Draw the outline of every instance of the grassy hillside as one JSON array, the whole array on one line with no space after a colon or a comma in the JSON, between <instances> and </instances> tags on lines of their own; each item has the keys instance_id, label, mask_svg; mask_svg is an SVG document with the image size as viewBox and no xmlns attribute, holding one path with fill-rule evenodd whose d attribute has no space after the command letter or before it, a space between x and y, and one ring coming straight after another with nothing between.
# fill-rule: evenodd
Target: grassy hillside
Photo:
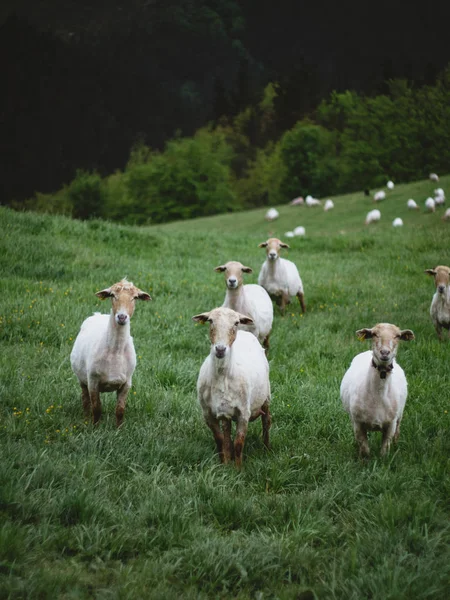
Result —
<instances>
[{"instance_id":1,"label":"grassy hillside","mask_svg":"<svg viewBox=\"0 0 450 600\"><path fill-rule=\"evenodd\" d=\"M101 222L76 222L63 218L17 213L1 207L0 410L0 596L10 598L252 598L439 599L447 597L450 579L449 374L450 342L439 343L428 315L434 284L423 270L450 262L448 238L450 224L441 220L443 209L435 214L406 211L406 200L411 197L421 204L436 186L428 181L396 187L379 206L383 216L379 223L365 228L364 217L374 204L360 193L335 199L334 211L282 206L279 220L268 225L261 210L147 228L122 227ZM255 283L265 252L256 246L271 234L279 237L297 225L305 225L307 237L290 239L291 250L284 255L298 264L304 284L307 312L303 317L295 301L282 318L276 307L270 354L273 422L270 453L263 450L260 422L250 423L242 472L218 464L213 439L200 414L195 389L199 367L209 351L207 328L192 323L191 316L221 304L225 293L224 277L212 269L228 260L239 260L255 270L245 281ZM139 359L122 429L115 430L115 395L103 394L103 422L95 429L83 420L78 383L70 368L69 355L82 320L94 311L109 311L109 303L98 301L94 293L126 276L153 297L153 302L138 304L131 327ZM339 383L353 356L370 346L357 340L355 330L386 320L416 332L416 341L400 346L398 358L408 377L409 392L400 441L385 461L379 458L380 434L370 436L371 459L359 461L348 415L340 408ZM396 230L390 225L395 216L403 217L404 227ZM438 184L449 191L449 175Z\"/></svg>"}]
</instances>

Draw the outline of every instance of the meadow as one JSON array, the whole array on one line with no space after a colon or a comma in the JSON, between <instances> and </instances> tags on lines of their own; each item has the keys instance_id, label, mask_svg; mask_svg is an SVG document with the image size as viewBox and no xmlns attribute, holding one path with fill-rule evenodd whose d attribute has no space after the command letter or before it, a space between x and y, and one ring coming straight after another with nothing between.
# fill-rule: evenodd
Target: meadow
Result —
<instances>
[{"instance_id":1,"label":"meadow","mask_svg":"<svg viewBox=\"0 0 450 600\"><path fill-rule=\"evenodd\" d=\"M150 227L123 226L95 220L82 222L55 216L15 212L1 206L0 383L0 597L15 599L193 599L222 598L287 599L445 599L450 589L450 413L449 340L439 343L428 313L435 285L424 269L450 263L449 224L441 220L443 209L433 214L406 210L406 199L413 198L421 205L437 184L421 181L396 187L380 205L382 221L365 228L363 219L374 203L361 193L334 198L336 208L328 214L319 208L279 206L280 218L271 224L264 221L265 209ZM303 316L296 300L282 317L276 306L270 353L273 421L270 452L263 449L260 420L249 424L242 471L219 464L212 435L204 423L196 398L197 371L209 351L208 328L192 322L191 316L223 304L226 283L213 267L237 259L255 270L245 281L255 283L265 254L257 245L271 235L284 239L292 248L283 255L297 263L304 283L307 312ZM93 294L126 276L154 299L138 305L131 324L138 360L122 428L115 429L115 394L103 394L103 419L97 429L84 420L78 383L70 368L69 355L82 321L94 311L108 312L111 306ZM407 375L409 390L400 440L386 459L379 459L380 433L370 435L371 458L359 460L348 415L342 410L338 385L355 354L371 347L357 339L355 330L386 321L414 331L417 340L399 347L398 360ZM305 225L307 237L285 240L283 234L297 225ZM390 223L399 215L405 226L395 230ZM438 185L449 191L450 176L443 177Z\"/></svg>"}]
</instances>

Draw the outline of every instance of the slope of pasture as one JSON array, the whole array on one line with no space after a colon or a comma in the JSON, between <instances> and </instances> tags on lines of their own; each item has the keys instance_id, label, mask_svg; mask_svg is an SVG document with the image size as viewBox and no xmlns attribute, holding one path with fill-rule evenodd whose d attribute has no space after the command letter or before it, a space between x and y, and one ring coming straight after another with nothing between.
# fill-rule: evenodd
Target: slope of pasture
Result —
<instances>
[{"instance_id":1,"label":"slope of pasture","mask_svg":"<svg viewBox=\"0 0 450 600\"><path fill-rule=\"evenodd\" d=\"M250 598L445 599L450 582L449 373L450 342L439 343L428 315L434 285L423 269L449 263L449 224L441 220L443 209L434 214L407 212L406 201L410 196L422 204L435 186L428 181L397 187L380 206L382 222L364 228L364 216L374 204L361 194L335 198L336 209L326 215L321 209L280 207L281 219L268 225L261 210L148 228L124 227L96 221L84 222L0 209L1 236L0 353L0 596L7 598ZM198 370L209 349L207 328L193 324L190 316L222 304L225 280L213 268L229 259L239 260L255 270L245 281L254 283L265 253L257 245L271 234L281 236L296 225L305 225L307 237L291 239L287 256L298 264L304 282L307 312L303 317L295 300L282 318L276 307L270 354L273 423L270 452L263 451L260 422L250 423L242 472L218 464L213 441L198 408L195 389ZM152 302L138 304L132 323L138 363L122 429L114 429L114 394L103 394L103 419L96 430L83 420L78 385L70 369L69 354L82 320L96 310L110 310L93 294L125 276L154 297ZM371 458L363 463L358 459L349 419L339 403L339 383L353 356L369 346L356 340L355 329L372 326L383 320L414 330L417 340L399 347L399 361L408 376L409 392L400 441L386 460L379 459L379 433L370 436ZM402 216L405 227L394 230L390 224L395 216ZM445 190L450 176L440 181Z\"/></svg>"}]
</instances>

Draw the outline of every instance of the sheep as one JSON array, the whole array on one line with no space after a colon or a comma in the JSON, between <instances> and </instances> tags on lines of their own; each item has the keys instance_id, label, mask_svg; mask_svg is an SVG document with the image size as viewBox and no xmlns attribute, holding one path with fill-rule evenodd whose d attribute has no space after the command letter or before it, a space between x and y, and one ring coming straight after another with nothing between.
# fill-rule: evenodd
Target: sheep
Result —
<instances>
[{"instance_id":1,"label":"sheep","mask_svg":"<svg viewBox=\"0 0 450 600\"><path fill-rule=\"evenodd\" d=\"M435 206L436 206L434 198L428 197L425 202L425 208L430 212L435 212Z\"/></svg>"},{"instance_id":2,"label":"sheep","mask_svg":"<svg viewBox=\"0 0 450 600\"><path fill-rule=\"evenodd\" d=\"M398 441L400 430L400 425L407 396L407 381L403 370L395 359L399 340L408 341L415 339L414 333L409 329L401 330L395 325L387 323L379 323L371 329L365 328L355 332L361 340L372 339L372 350L360 353L354 357L341 382L340 394L344 409L349 413L361 457L369 457L369 447L367 437L367 431L382 431L381 456L389 451L391 440Z\"/></svg>"},{"instance_id":3,"label":"sheep","mask_svg":"<svg viewBox=\"0 0 450 600\"><path fill-rule=\"evenodd\" d=\"M252 269L236 261L230 261L215 268L215 272L224 272L226 285L226 295L222 306L226 307L246 315L252 319L250 326L242 325L241 328L254 334L258 339L268 354L269 346L269 339L272 327L273 319L273 308L271 300L268 294L264 288L257 284L243 284L243 273L253 273Z\"/></svg>"},{"instance_id":4,"label":"sheep","mask_svg":"<svg viewBox=\"0 0 450 600\"><path fill-rule=\"evenodd\" d=\"M407 202L407 205L408 209L413 210L419 210L419 206L417 204L413 199L409 199Z\"/></svg>"},{"instance_id":5,"label":"sheep","mask_svg":"<svg viewBox=\"0 0 450 600\"><path fill-rule=\"evenodd\" d=\"M450 267L441 265L431 269L424 270L426 273L434 277L436 289L430 308L430 314L439 339L442 339L442 329L444 328L450 331Z\"/></svg>"},{"instance_id":6,"label":"sheep","mask_svg":"<svg viewBox=\"0 0 450 600\"><path fill-rule=\"evenodd\" d=\"M441 206L445 204L445 195L443 194L438 194L440 195L435 195L434 199L436 207L437 206Z\"/></svg>"},{"instance_id":7,"label":"sheep","mask_svg":"<svg viewBox=\"0 0 450 600\"><path fill-rule=\"evenodd\" d=\"M271 208L266 212L265 219L270 222L278 218L279 217L279 213L275 208Z\"/></svg>"},{"instance_id":8,"label":"sheep","mask_svg":"<svg viewBox=\"0 0 450 600\"><path fill-rule=\"evenodd\" d=\"M434 191L434 195L437 196L444 196L445 198L445 193L443 189L444 188L436 188Z\"/></svg>"},{"instance_id":9,"label":"sheep","mask_svg":"<svg viewBox=\"0 0 450 600\"><path fill-rule=\"evenodd\" d=\"M439 180L439 176L435 173L430 173L429 175L429 179L434 182L438 182Z\"/></svg>"},{"instance_id":10,"label":"sheep","mask_svg":"<svg viewBox=\"0 0 450 600\"><path fill-rule=\"evenodd\" d=\"M333 209L334 207L334 203L331 199L327 199L324 206L324 211L328 211Z\"/></svg>"},{"instance_id":11,"label":"sheep","mask_svg":"<svg viewBox=\"0 0 450 600\"><path fill-rule=\"evenodd\" d=\"M242 467L242 454L249 422L261 416L262 420L263 444L269 449L269 431L271 424L271 416L269 406L271 397L269 375L269 364L261 346L253 335L246 331L239 330L239 326L252 324L251 318L226 307L220 307L192 317L194 321L202 323L210 322L210 353L201 366L197 383L198 400L202 409L205 421L214 436L221 463L228 463L234 459L238 468ZM236 433L233 445L231 434L231 420L236 421Z\"/></svg>"},{"instance_id":12,"label":"sheep","mask_svg":"<svg viewBox=\"0 0 450 600\"><path fill-rule=\"evenodd\" d=\"M403 220L400 218L398 217L394 219L392 223L393 227L399 227L403 226Z\"/></svg>"},{"instance_id":13,"label":"sheep","mask_svg":"<svg viewBox=\"0 0 450 600\"><path fill-rule=\"evenodd\" d=\"M116 422L118 427L122 424L127 396L132 383L132 377L136 364L136 355L132 338L130 334L130 321L135 309L135 300L151 301L150 295L134 286L132 282L124 279L108 288L97 292L96 296L101 299L112 298L112 309L109 315L96 312L82 323L79 333L75 341L70 357L72 368L79 381L82 392L81 398L85 414L88 418L92 413L93 423L97 424L101 416L101 405L100 392L117 391Z\"/></svg>"},{"instance_id":14,"label":"sheep","mask_svg":"<svg viewBox=\"0 0 450 600\"><path fill-rule=\"evenodd\" d=\"M288 231L284 233L285 237L292 238L296 235L295 234L293 231Z\"/></svg>"},{"instance_id":15,"label":"sheep","mask_svg":"<svg viewBox=\"0 0 450 600\"><path fill-rule=\"evenodd\" d=\"M303 285L296 265L291 261L280 257L280 249L290 247L277 238L269 238L267 241L259 244L259 248L266 248L267 257L261 268L258 278L258 283L267 291L271 298L280 303L280 308L283 315L284 313L286 304L289 304L292 296L297 296L299 300L302 312L305 313L306 309L304 295Z\"/></svg>"},{"instance_id":16,"label":"sheep","mask_svg":"<svg viewBox=\"0 0 450 600\"><path fill-rule=\"evenodd\" d=\"M303 205L304 203L304 198L300 196L292 200L289 204L292 206Z\"/></svg>"},{"instance_id":17,"label":"sheep","mask_svg":"<svg viewBox=\"0 0 450 600\"><path fill-rule=\"evenodd\" d=\"M365 223L367 225L371 223L379 221L381 217L381 213L378 209L374 209L374 210L369 211L366 216Z\"/></svg>"},{"instance_id":18,"label":"sheep","mask_svg":"<svg viewBox=\"0 0 450 600\"><path fill-rule=\"evenodd\" d=\"M305 201L307 206L310 207L317 206L321 205L321 201L318 199L311 197L313 196L308 195Z\"/></svg>"},{"instance_id":19,"label":"sheep","mask_svg":"<svg viewBox=\"0 0 450 600\"><path fill-rule=\"evenodd\" d=\"M395 189L394 188L394 183L392 181L388 181L386 185L389 190Z\"/></svg>"},{"instance_id":20,"label":"sheep","mask_svg":"<svg viewBox=\"0 0 450 600\"><path fill-rule=\"evenodd\" d=\"M386 198L386 194L385 191L381 190L377 192L376 192L373 197L374 202L376 202L384 200Z\"/></svg>"},{"instance_id":21,"label":"sheep","mask_svg":"<svg viewBox=\"0 0 450 600\"><path fill-rule=\"evenodd\" d=\"M442 220L447 221L449 221L450 219L450 208L447 208L443 216L442 215Z\"/></svg>"},{"instance_id":22,"label":"sheep","mask_svg":"<svg viewBox=\"0 0 450 600\"><path fill-rule=\"evenodd\" d=\"M295 236L305 236L306 231L305 228L306 227L300 226L295 227L295 228L293 232Z\"/></svg>"}]
</instances>

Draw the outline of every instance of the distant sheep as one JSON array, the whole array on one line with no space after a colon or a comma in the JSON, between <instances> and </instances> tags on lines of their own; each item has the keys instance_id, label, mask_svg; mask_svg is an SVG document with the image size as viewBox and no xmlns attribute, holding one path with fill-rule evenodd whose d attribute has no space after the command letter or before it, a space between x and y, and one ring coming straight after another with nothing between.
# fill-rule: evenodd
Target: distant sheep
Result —
<instances>
[{"instance_id":1,"label":"distant sheep","mask_svg":"<svg viewBox=\"0 0 450 600\"><path fill-rule=\"evenodd\" d=\"M328 211L333 209L334 207L334 203L331 199L327 199L324 206L324 211Z\"/></svg>"},{"instance_id":2,"label":"distant sheep","mask_svg":"<svg viewBox=\"0 0 450 600\"><path fill-rule=\"evenodd\" d=\"M310 207L317 206L321 205L321 201L318 199L311 197L313 196L308 195L305 200L307 206Z\"/></svg>"},{"instance_id":3,"label":"distant sheep","mask_svg":"<svg viewBox=\"0 0 450 600\"><path fill-rule=\"evenodd\" d=\"M392 181L388 181L386 185L389 190L395 189L394 188L394 183Z\"/></svg>"},{"instance_id":4,"label":"distant sheep","mask_svg":"<svg viewBox=\"0 0 450 600\"><path fill-rule=\"evenodd\" d=\"M243 273L253 273L251 268L237 261L230 261L217 267L216 266L215 271L224 273L226 286L226 293L223 306L244 314L251 318L251 324L240 326L245 330L249 331L256 336L268 353L269 347L269 339L272 327L273 319L273 308L271 300L266 290L258 284L243 284Z\"/></svg>"},{"instance_id":5,"label":"distant sheep","mask_svg":"<svg viewBox=\"0 0 450 600\"><path fill-rule=\"evenodd\" d=\"M445 193L443 189L444 188L436 188L434 191L434 195L437 196L444 196L445 198Z\"/></svg>"},{"instance_id":6,"label":"distant sheep","mask_svg":"<svg viewBox=\"0 0 450 600\"><path fill-rule=\"evenodd\" d=\"M446 221L450 221L450 208L447 208L443 216L442 215L442 220Z\"/></svg>"},{"instance_id":7,"label":"distant sheep","mask_svg":"<svg viewBox=\"0 0 450 600\"><path fill-rule=\"evenodd\" d=\"M269 430L271 425L269 365L263 350L255 337L247 331L238 330L239 325L250 325L253 319L225 307L221 307L192 317L195 322L210 323L210 335L211 345L209 354L203 363L198 376L197 387L198 398L206 424L211 430L214 436L221 463L230 463L234 457L236 467L241 467L243 450L249 422L261 416L264 446L269 447ZM231 430L232 420L236 421L236 433L233 445Z\"/></svg>"},{"instance_id":8,"label":"distant sheep","mask_svg":"<svg viewBox=\"0 0 450 600\"><path fill-rule=\"evenodd\" d=\"M381 191L376 192L373 197L374 202L376 202L384 200L386 198L386 194L383 190L379 190Z\"/></svg>"},{"instance_id":9,"label":"distant sheep","mask_svg":"<svg viewBox=\"0 0 450 600\"><path fill-rule=\"evenodd\" d=\"M440 265L435 267L434 269L428 269L424 272L434 277L436 290L433 296L430 308L430 314L439 339L442 339L442 328L446 329L450 331L450 267Z\"/></svg>"},{"instance_id":10,"label":"distant sheep","mask_svg":"<svg viewBox=\"0 0 450 600\"><path fill-rule=\"evenodd\" d=\"M300 196L292 200L289 204L292 206L303 205L304 203L304 198Z\"/></svg>"},{"instance_id":11,"label":"distant sheep","mask_svg":"<svg viewBox=\"0 0 450 600\"><path fill-rule=\"evenodd\" d=\"M259 244L259 248L266 248L267 257L261 268L258 279L258 283L267 291L270 296L280 303L281 312L284 314L285 306L290 303L292 297L297 295L303 314L306 309L305 304L303 286L298 270L295 264L291 261L280 257L280 251L284 248L289 248L289 245L284 243L277 238L270 238L265 242Z\"/></svg>"},{"instance_id":12,"label":"distant sheep","mask_svg":"<svg viewBox=\"0 0 450 600\"><path fill-rule=\"evenodd\" d=\"M434 199L436 207L437 206L441 206L445 204L445 195L443 192L443 190L439 190L439 192L437 195L436 191L438 190L435 190L435 195Z\"/></svg>"},{"instance_id":13,"label":"distant sheep","mask_svg":"<svg viewBox=\"0 0 450 600\"><path fill-rule=\"evenodd\" d=\"M268 221L273 221L279 217L279 213L275 208L271 208L266 212L265 219Z\"/></svg>"},{"instance_id":14,"label":"distant sheep","mask_svg":"<svg viewBox=\"0 0 450 600\"><path fill-rule=\"evenodd\" d=\"M419 206L417 204L413 199L409 199L407 202L407 205L408 209L413 210L419 210Z\"/></svg>"},{"instance_id":15,"label":"distant sheep","mask_svg":"<svg viewBox=\"0 0 450 600\"><path fill-rule=\"evenodd\" d=\"M82 399L85 415L93 417L93 423L97 424L101 416L101 407L100 392L117 391L116 420L117 427L122 424L127 396L132 384L132 378L136 365L136 357L133 340L130 334L130 321L135 309L135 300L151 301L150 295L135 287L133 283L124 279L110 287L96 293L100 299L112 298L112 309L109 315L97 313L85 320L75 341L70 358L72 368L79 381L82 392Z\"/></svg>"},{"instance_id":16,"label":"distant sheep","mask_svg":"<svg viewBox=\"0 0 450 600\"><path fill-rule=\"evenodd\" d=\"M392 439L397 442L400 431L400 426L407 397L407 381L403 370L395 359L399 340L409 341L414 339L414 333L409 329L401 330L395 325L387 323L380 323L369 329L365 328L355 332L360 339L372 339L372 350L360 353L354 357L341 382L340 394L344 409L349 413L361 457L369 457L369 449L367 431L382 431L381 455L385 455L389 450Z\"/></svg>"},{"instance_id":17,"label":"distant sheep","mask_svg":"<svg viewBox=\"0 0 450 600\"><path fill-rule=\"evenodd\" d=\"M392 223L393 227L402 227L403 225L403 220L400 218L398 217L394 219Z\"/></svg>"},{"instance_id":18,"label":"distant sheep","mask_svg":"<svg viewBox=\"0 0 450 600\"><path fill-rule=\"evenodd\" d=\"M305 236L306 232L305 227L303 226L297 226L294 230L293 232L295 236Z\"/></svg>"},{"instance_id":19,"label":"distant sheep","mask_svg":"<svg viewBox=\"0 0 450 600\"><path fill-rule=\"evenodd\" d=\"M381 217L381 213L378 209L374 209L374 210L369 211L366 216L365 223L366 225L379 221Z\"/></svg>"},{"instance_id":20,"label":"distant sheep","mask_svg":"<svg viewBox=\"0 0 450 600\"><path fill-rule=\"evenodd\" d=\"M436 205L434 199L430 197L428 197L425 202L425 208L430 212L435 212Z\"/></svg>"},{"instance_id":21,"label":"distant sheep","mask_svg":"<svg viewBox=\"0 0 450 600\"><path fill-rule=\"evenodd\" d=\"M289 231L284 233L285 237L289 238L293 238L295 235L293 231Z\"/></svg>"},{"instance_id":22,"label":"distant sheep","mask_svg":"<svg viewBox=\"0 0 450 600\"><path fill-rule=\"evenodd\" d=\"M429 175L429 179L434 182L438 182L439 180L439 178L437 174L435 173L430 173Z\"/></svg>"}]
</instances>

